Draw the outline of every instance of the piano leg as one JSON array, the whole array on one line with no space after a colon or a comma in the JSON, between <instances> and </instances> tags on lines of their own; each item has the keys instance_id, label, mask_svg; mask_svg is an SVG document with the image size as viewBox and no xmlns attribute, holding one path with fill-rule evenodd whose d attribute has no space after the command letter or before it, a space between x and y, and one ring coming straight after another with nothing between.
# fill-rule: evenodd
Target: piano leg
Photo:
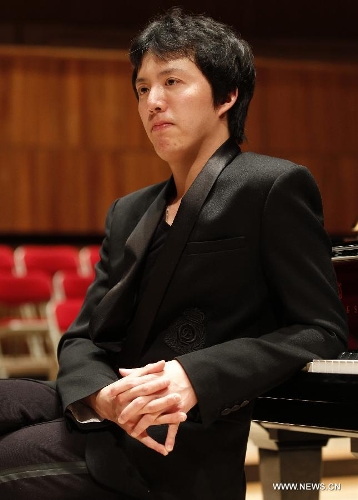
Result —
<instances>
[{"instance_id":1,"label":"piano leg","mask_svg":"<svg viewBox=\"0 0 358 500\"><path fill-rule=\"evenodd\" d=\"M358 439L356 438L351 438L351 452L357 459L358 457Z\"/></svg>"},{"instance_id":2,"label":"piano leg","mask_svg":"<svg viewBox=\"0 0 358 500\"><path fill-rule=\"evenodd\" d=\"M278 429L262 429L258 431L252 430L250 437L259 449L259 470L264 500L313 500L318 500L322 473L322 447L327 444L329 437L310 433L296 432Z\"/></svg>"}]
</instances>

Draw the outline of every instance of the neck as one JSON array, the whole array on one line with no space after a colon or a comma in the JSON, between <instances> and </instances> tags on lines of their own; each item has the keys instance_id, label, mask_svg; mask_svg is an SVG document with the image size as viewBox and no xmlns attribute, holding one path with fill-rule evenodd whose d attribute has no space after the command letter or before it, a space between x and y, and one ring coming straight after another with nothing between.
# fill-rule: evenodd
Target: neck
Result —
<instances>
[{"instance_id":1,"label":"neck","mask_svg":"<svg viewBox=\"0 0 358 500\"><path fill-rule=\"evenodd\" d=\"M176 188L176 196L174 202L182 198L190 187L194 181L209 159L215 152L228 138L227 136L220 141L218 141L205 151L195 155L188 155L177 162L173 162L169 165L172 172Z\"/></svg>"},{"instance_id":2,"label":"neck","mask_svg":"<svg viewBox=\"0 0 358 500\"><path fill-rule=\"evenodd\" d=\"M185 194L203 167L203 164L200 168L196 168L192 167L187 171L183 171L183 169L172 169L173 176L176 188L176 195L173 201L180 200Z\"/></svg>"}]
</instances>

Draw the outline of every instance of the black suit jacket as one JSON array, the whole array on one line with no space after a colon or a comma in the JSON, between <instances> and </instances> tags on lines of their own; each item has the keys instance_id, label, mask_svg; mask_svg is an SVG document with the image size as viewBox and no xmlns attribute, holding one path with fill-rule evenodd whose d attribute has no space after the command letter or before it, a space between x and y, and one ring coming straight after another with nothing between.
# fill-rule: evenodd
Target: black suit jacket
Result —
<instances>
[{"instance_id":1,"label":"black suit jacket","mask_svg":"<svg viewBox=\"0 0 358 500\"><path fill-rule=\"evenodd\" d=\"M125 438L127 444L121 444L154 489L158 480L162 486L159 498L190 498L188 491L203 490L199 484L178 496L169 496L174 478L165 480L156 476L154 470L178 466L192 475L184 464L202 464L200 476L210 478L206 499L240 498L240 480L235 473L243 463L252 403L256 397L289 377L314 357L333 358L346 347L347 330L345 314L337 293L335 274L331 262L331 244L323 228L321 198L315 182L307 169L284 160L242 152L229 140L206 165L184 197L165 245L154 269L152 278L138 305L136 293L146 252L155 229L163 214L172 181L145 188L116 201L108 213L106 231L95 281L89 290L82 310L68 332L63 336L59 350L60 369L58 387L65 408L117 379L117 365L141 365L150 361L176 358L187 372L198 398L198 403L187 422L181 425L176 449L165 459ZM119 487L103 469L98 477L114 487ZM180 248L173 262L169 255L178 244ZM90 460L96 470L95 445ZM224 471L217 465L219 460L224 460ZM93 430L93 436L109 430ZM191 449L193 441L201 457ZM208 453L215 446L215 458ZM215 472L210 464L215 460ZM238 451L238 441L243 451Z\"/></svg>"}]
</instances>

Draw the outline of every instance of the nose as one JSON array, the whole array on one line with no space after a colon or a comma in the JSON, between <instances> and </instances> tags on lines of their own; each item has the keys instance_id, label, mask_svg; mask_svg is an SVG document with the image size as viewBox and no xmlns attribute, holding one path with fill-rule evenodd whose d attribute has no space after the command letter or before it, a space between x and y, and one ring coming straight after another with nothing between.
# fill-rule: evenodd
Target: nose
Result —
<instances>
[{"instance_id":1,"label":"nose","mask_svg":"<svg viewBox=\"0 0 358 500\"><path fill-rule=\"evenodd\" d=\"M164 91L161 86L152 86L148 93L147 102L148 111L151 113L159 112L164 110L166 105L164 95Z\"/></svg>"}]
</instances>

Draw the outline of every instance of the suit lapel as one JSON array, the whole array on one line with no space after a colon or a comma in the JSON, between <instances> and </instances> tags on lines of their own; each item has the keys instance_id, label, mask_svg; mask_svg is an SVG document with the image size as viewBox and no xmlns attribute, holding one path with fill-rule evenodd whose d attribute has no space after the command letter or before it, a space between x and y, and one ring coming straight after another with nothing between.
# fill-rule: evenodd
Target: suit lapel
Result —
<instances>
[{"instance_id":1,"label":"suit lapel","mask_svg":"<svg viewBox=\"0 0 358 500\"><path fill-rule=\"evenodd\" d=\"M133 310L136 297L136 289L137 282L136 278L152 236L160 220L163 216L167 200L168 193L173 189L173 181L171 178L167 183L142 217L129 237L124 247L123 268L122 278L104 297L97 307L91 319L89 327L90 335L95 344L112 351L121 351L121 345L120 340L123 340L123 336L127 325L131 319L129 312Z\"/></svg>"},{"instance_id":2,"label":"suit lapel","mask_svg":"<svg viewBox=\"0 0 358 500\"><path fill-rule=\"evenodd\" d=\"M142 354L147 336L151 328L165 292L200 211L217 178L223 169L239 154L240 150L234 141L228 140L221 146L207 162L183 198L179 209L160 255L153 270L151 278L138 306L124 344L124 357L127 366L135 366Z\"/></svg>"}]
</instances>

